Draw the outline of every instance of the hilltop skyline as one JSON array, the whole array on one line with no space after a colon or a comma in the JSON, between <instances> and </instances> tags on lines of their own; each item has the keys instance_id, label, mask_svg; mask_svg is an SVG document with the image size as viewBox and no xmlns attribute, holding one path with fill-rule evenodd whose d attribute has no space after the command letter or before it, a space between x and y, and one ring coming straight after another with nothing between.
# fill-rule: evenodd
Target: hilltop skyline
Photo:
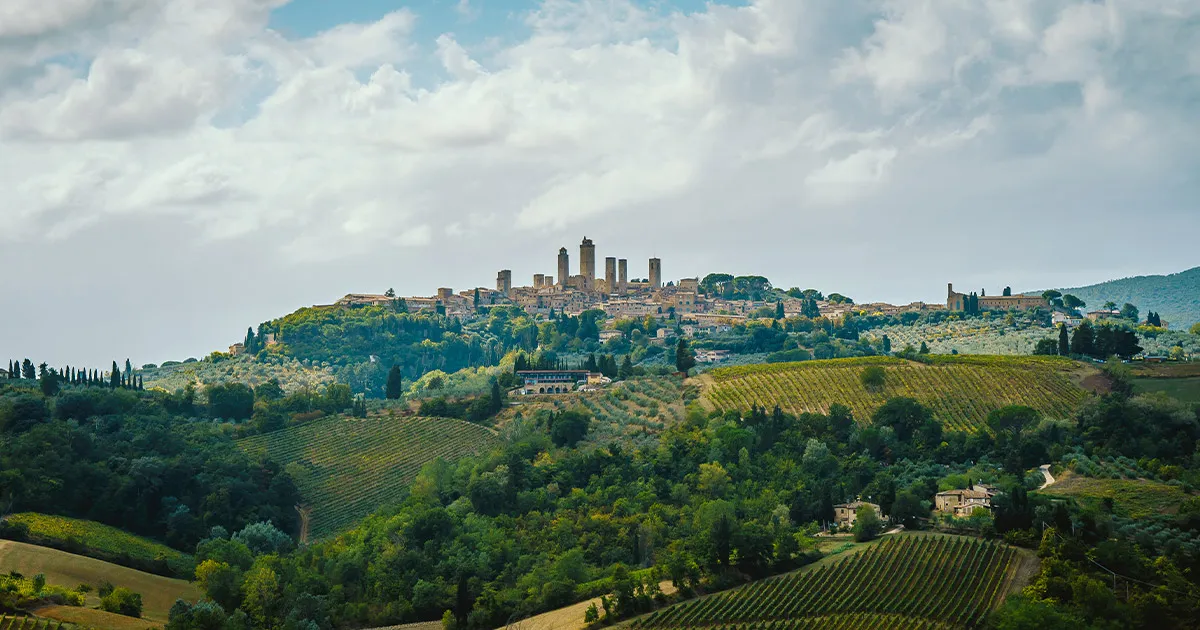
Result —
<instances>
[{"instance_id":1,"label":"hilltop skyline","mask_svg":"<svg viewBox=\"0 0 1200 630\"><path fill-rule=\"evenodd\" d=\"M721 272L763 275L779 286L814 287L868 301L940 301L947 281L965 288L1035 290L1195 267L1193 234L1200 232L1200 125L1189 107L1200 95L1200 57L1177 52L1200 50L1199 7L1170 2L928 2L758 0L726 3L605 1L356 3L343 9L306 0L82 2L66 7L19 1L0 10L0 230L0 350L51 362L106 365L114 356L147 363L202 354L235 340L246 326L355 291L430 294L438 287L492 286L496 270L509 268L522 284L585 233L605 252L630 259L630 277L641 277L642 259L661 258L665 280Z\"/></svg>"}]
</instances>

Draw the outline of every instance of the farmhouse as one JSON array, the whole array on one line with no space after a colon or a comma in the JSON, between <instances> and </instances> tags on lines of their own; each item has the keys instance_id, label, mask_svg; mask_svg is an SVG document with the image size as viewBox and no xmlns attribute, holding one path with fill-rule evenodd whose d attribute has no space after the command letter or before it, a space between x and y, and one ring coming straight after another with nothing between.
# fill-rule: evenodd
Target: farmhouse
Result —
<instances>
[{"instance_id":1,"label":"farmhouse","mask_svg":"<svg viewBox=\"0 0 1200 630\"><path fill-rule=\"evenodd\" d=\"M568 393L574 390L577 384L587 384L593 382L593 375L586 370L524 370L516 372L522 383L520 391L521 395L539 394L557 394Z\"/></svg>"},{"instance_id":2,"label":"farmhouse","mask_svg":"<svg viewBox=\"0 0 1200 630\"><path fill-rule=\"evenodd\" d=\"M834 506L835 522L839 527L848 527L853 525L857 517L857 511L862 505L870 506L882 520L883 515L879 505L867 502L856 500L857 501Z\"/></svg>"},{"instance_id":3,"label":"farmhouse","mask_svg":"<svg viewBox=\"0 0 1200 630\"><path fill-rule=\"evenodd\" d=\"M993 488L978 483L966 489L957 489L938 493L935 497L935 507L937 511L960 518L970 517L976 508L982 508L990 512L992 508L991 500L996 494Z\"/></svg>"}]
</instances>

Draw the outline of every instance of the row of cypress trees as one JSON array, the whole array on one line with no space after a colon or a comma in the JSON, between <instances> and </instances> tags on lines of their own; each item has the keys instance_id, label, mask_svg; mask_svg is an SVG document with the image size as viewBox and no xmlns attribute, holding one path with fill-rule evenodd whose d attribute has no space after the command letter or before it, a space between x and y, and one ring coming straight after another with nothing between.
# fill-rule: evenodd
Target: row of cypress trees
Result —
<instances>
[{"instance_id":1,"label":"row of cypress trees","mask_svg":"<svg viewBox=\"0 0 1200 630\"><path fill-rule=\"evenodd\" d=\"M27 358L22 361L12 359L8 363L8 372L11 378L22 378L28 380L38 380L48 383L43 385L43 391L53 383L52 387L56 392L59 385L66 384L79 386L121 388L139 390L144 390L143 377L134 374L129 359L125 363L125 370L121 370L116 361L112 362L111 370L105 373L97 369L81 369L70 366L59 368L48 367L45 362L37 366Z\"/></svg>"}]
</instances>

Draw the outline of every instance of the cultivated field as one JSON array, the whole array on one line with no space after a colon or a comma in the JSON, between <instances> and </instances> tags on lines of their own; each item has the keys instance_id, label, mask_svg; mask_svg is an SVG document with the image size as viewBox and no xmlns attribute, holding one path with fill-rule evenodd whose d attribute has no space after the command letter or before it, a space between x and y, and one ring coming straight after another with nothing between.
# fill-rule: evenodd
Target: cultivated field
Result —
<instances>
[{"instance_id":1,"label":"cultivated field","mask_svg":"<svg viewBox=\"0 0 1200 630\"><path fill-rule=\"evenodd\" d=\"M178 598L197 601L203 594L196 586L186 581L159 576L91 558L44 547L13 541L0 541L0 572L8 573L14 571L30 577L39 573L45 575L47 583L72 589L84 583L93 587L87 602L90 607L100 604L95 592L100 583L106 581L116 586L126 587L142 595L145 619L136 622L139 629L166 622L170 608ZM39 615L72 622L80 615L93 615L77 607L53 607L39 610ZM97 623L79 620L85 625L99 628L108 627Z\"/></svg>"},{"instance_id":2,"label":"cultivated field","mask_svg":"<svg viewBox=\"0 0 1200 630\"><path fill-rule=\"evenodd\" d=\"M717 369L704 376L709 385L704 396L711 405L720 410L745 410L754 404L768 408L778 405L789 413L826 413L831 404L838 403L848 406L860 422L867 422L875 410L892 397L911 397L931 408L935 416L950 430L975 431L982 426L990 412L1003 406L1016 404L1030 406L1051 417L1068 417L1087 392L1076 383L1082 371L1090 369L1069 360L1045 357L958 356L929 356L929 364L883 357L756 365ZM885 370L885 385L869 389L860 382L861 373L868 366L879 366Z\"/></svg>"},{"instance_id":3,"label":"cultivated field","mask_svg":"<svg viewBox=\"0 0 1200 630\"><path fill-rule=\"evenodd\" d=\"M266 455L287 468L312 511L308 534L310 539L321 538L335 534L388 503L398 500L424 464L439 458L452 461L487 448L496 442L495 433L488 428L454 419L378 415L363 419L335 416L239 441L239 446L249 453Z\"/></svg>"},{"instance_id":4,"label":"cultivated field","mask_svg":"<svg viewBox=\"0 0 1200 630\"><path fill-rule=\"evenodd\" d=\"M19 617L0 614L0 630L71 630L72 626L64 625L61 621L46 619L39 619L31 617Z\"/></svg>"},{"instance_id":5,"label":"cultivated field","mask_svg":"<svg viewBox=\"0 0 1200 630\"><path fill-rule=\"evenodd\" d=\"M53 624L64 623L63 629L74 628L93 630L140 630L159 629L164 627L164 622L145 618L136 618L108 612L94 608L89 608L69 606L47 606L37 610L35 614L53 620Z\"/></svg>"},{"instance_id":6,"label":"cultivated field","mask_svg":"<svg viewBox=\"0 0 1200 630\"><path fill-rule=\"evenodd\" d=\"M190 575L195 566L191 556L152 540L134 535L123 530L92 521L35 513L17 513L4 518L8 522L26 525L31 542L62 548L121 564L131 564L144 567L155 564L168 568L176 575Z\"/></svg>"},{"instance_id":7,"label":"cultivated field","mask_svg":"<svg viewBox=\"0 0 1200 630\"><path fill-rule=\"evenodd\" d=\"M1016 548L969 538L937 535L895 535L844 559L779 577L762 580L737 589L677 604L635 620L632 627L643 629L674 628L777 628L781 630L797 628L975 628L1019 584L1016 578L1024 558Z\"/></svg>"}]
</instances>

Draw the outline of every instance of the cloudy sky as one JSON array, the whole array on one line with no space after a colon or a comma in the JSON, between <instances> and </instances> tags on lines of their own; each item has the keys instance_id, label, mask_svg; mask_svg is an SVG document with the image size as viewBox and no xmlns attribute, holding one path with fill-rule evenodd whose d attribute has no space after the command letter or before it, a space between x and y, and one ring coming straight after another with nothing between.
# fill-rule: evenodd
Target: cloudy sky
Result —
<instances>
[{"instance_id":1,"label":"cloudy sky","mask_svg":"<svg viewBox=\"0 0 1200 630\"><path fill-rule=\"evenodd\" d=\"M684 0L3 0L0 14L0 356L100 366L115 358L149 363L200 355L238 340L247 326L354 291L431 295L437 287L491 286L499 268L510 268L520 284L537 272L554 273L556 249L592 237L599 256L629 257L633 276L645 275L645 258L660 256L668 279L719 271L766 274L775 284L839 291L862 301L942 300L945 284L1019 290L1078 285L1127 275L1175 272L1200 264L1200 4L1194 0L757 0L727 3Z\"/></svg>"}]
</instances>

